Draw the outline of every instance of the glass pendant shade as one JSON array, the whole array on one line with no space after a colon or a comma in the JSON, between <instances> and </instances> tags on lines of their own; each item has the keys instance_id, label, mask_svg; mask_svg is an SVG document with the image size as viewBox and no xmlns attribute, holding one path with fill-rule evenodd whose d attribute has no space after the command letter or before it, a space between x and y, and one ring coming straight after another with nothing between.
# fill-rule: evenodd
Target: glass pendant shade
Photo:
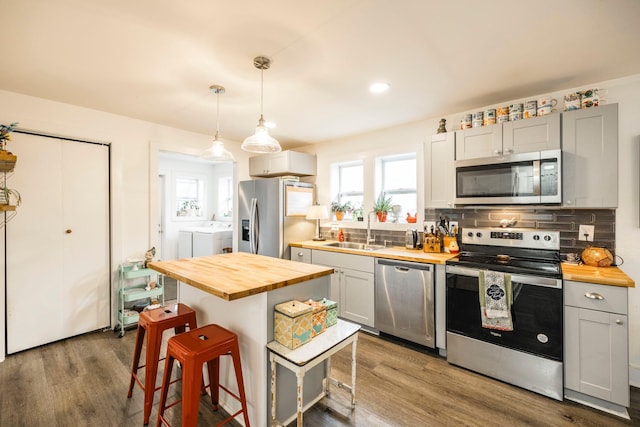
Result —
<instances>
[{"instance_id":1,"label":"glass pendant shade","mask_svg":"<svg viewBox=\"0 0 640 427\"><path fill-rule=\"evenodd\" d=\"M225 87L217 85L213 85L209 87L217 96L216 121L216 132L210 148L207 149L199 156L204 159L215 162L234 162L235 160L233 155L229 151L224 148L224 143L219 138L219 95L225 93Z\"/></svg>"},{"instance_id":2,"label":"glass pendant shade","mask_svg":"<svg viewBox=\"0 0 640 427\"><path fill-rule=\"evenodd\" d=\"M270 68L270 60L265 57L256 57L254 60L254 66L261 70L261 94L260 117L254 134L246 138L240 147L245 151L256 153L272 153L281 151L281 147L278 141L274 138L270 136L263 117L263 70Z\"/></svg>"},{"instance_id":3,"label":"glass pendant shade","mask_svg":"<svg viewBox=\"0 0 640 427\"><path fill-rule=\"evenodd\" d=\"M264 124L263 116L261 114L255 133L244 140L241 146L242 149L249 152L260 153L272 153L281 151L281 147L276 139L270 136L267 128Z\"/></svg>"}]
</instances>

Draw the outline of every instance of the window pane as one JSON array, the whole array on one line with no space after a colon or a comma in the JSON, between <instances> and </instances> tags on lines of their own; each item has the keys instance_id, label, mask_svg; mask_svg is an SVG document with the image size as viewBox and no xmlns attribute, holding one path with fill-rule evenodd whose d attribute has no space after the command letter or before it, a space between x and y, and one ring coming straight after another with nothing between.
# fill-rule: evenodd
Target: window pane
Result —
<instances>
[{"instance_id":1,"label":"window pane","mask_svg":"<svg viewBox=\"0 0 640 427\"><path fill-rule=\"evenodd\" d=\"M384 180L383 186L385 190L396 189L416 189L416 164L415 157L411 159L397 160L387 160L383 162L384 168L383 172Z\"/></svg>"},{"instance_id":2,"label":"window pane","mask_svg":"<svg viewBox=\"0 0 640 427\"><path fill-rule=\"evenodd\" d=\"M357 165L343 166L340 167L340 193L362 192L364 187L363 184L363 167L361 163Z\"/></svg>"}]
</instances>

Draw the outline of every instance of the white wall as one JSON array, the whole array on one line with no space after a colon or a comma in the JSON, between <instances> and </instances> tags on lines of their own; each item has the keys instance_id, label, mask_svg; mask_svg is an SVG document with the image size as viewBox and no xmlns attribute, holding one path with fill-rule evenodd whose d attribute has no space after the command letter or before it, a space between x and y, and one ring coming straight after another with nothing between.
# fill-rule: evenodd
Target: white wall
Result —
<instances>
[{"instance_id":1,"label":"white wall","mask_svg":"<svg viewBox=\"0 0 640 427\"><path fill-rule=\"evenodd\" d=\"M70 137L108 142L111 148L112 287L117 285L117 266L128 258L143 255L148 248L157 244L157 209L150 208L157 205L158 192L157 185L158 168L157 155L159 150L196 155L210 146L211 135L198 134L121 116L0 90L0 123L18 122L21 128ZM225 142L225 146L235 157L238 163L236 176L248 180L248 155L239 149L239 143ZM4 292L0 292L0 361L5 357ZM34 179L46 180L46 177L38 176L34 170ZM4 246L4 233L0 233L0 244ZM0 271L4 271L4 257L1 258ZM4 290L4 273L0 279ZM11 141L7 147L11 151Z\"/></svg>"},{"instance_id":2,"label":"white wall","mask_svg":"<svg viewBox=\"0 0 640 427\"><path fill-rule=\"evenodd\" d=\"M558 111L562 110L564 94L591 87L600 88L601 96L608 103L619 103L619 207L616 213L616 253L624 259L622 270L640 286L640 249L638 245L640 241L640 177L639 173L640 145L640 74L625 78L598 83L578 88L571 88L553 93L532 94L526 99L536 99L549 94L558 100ZM367 195L365 201L366 206L370 208L373 202L373 159L378 155L400 153L412 148L417 149L419 162L423 157L421 145L437 132L439 118L446 118L448 131L456 130L463 114L526 100L518 100L507 100L495 105L479 106L473 110L454 113L445 113L440 116L401 126L307 147L303 150L316 153L318 160L318 174L316 180L318 188L318 199L321 204L327 204L331 202L333 195L329 194L329 172L331 163L362 158L365 165L365 182ZM629 291L630 380L632 384L640 387L640 289L632 287ZM372 227L381 228L391 228L391 225L373 223ZM424 182L424 176L429 176L429 172L424 170L424 175L418 177L418 182ZM346 226L361 227L360 223ZM419 163L419 170L423 169Z\"/></svg>"}]
</instances>

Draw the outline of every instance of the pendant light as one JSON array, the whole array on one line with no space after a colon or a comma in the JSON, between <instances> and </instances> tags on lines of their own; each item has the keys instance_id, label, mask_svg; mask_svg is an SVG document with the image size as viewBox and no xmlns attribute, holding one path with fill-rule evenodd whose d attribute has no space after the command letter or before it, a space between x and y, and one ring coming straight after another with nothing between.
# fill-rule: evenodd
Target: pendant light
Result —
<instances>
[{"instance_id":1,"label":"pendant light","mask_svg":"<svg viewBox=\"0 0 640 427\"><path fill-rule=\"evenodd\" d=\"M270 136L263 117L263 73L265 69L269 69L271 60L265 57L260 56L255 58L253 63L255 67L261 70L261 92L260 117L254 134L245 139L241 146L242 149L249 152L260 153L269 153L280 152L281 148L277 140Z\"/></svg>"},{"instance_id":2,"label":"pendant light","mask_svg":"<svg viewBox=\"0 0 640 427\"><path fill-rule=\"evenodd\" d=\"M235 160L232 154L224 148L224 144L219 138L219 95L225 93L225 87L218 85L213 85L209 87L211 91L216 94L216 130L211 147L203 152L200 157L207 160L217 162L234 162Z\"/></svg>"}]
</instances>

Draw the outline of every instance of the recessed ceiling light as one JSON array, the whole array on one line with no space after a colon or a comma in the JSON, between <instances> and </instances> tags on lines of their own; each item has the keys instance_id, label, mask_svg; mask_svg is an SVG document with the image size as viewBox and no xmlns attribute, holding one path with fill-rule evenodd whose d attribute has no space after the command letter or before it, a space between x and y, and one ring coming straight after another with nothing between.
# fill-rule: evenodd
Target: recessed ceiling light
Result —
<instances>
[{"instance_id":1,"label":"recessed ceiling light","mask_svg":"<svg viewBox=\"0 0 640 427\"><path fill-rule=\"evenodd\" d=\"M387 83L381 82L377 82L372 84L369 88L370 92L375 93L381 93L386 92L389 88L389 84Z\"/></svg>"}]
</instances>

